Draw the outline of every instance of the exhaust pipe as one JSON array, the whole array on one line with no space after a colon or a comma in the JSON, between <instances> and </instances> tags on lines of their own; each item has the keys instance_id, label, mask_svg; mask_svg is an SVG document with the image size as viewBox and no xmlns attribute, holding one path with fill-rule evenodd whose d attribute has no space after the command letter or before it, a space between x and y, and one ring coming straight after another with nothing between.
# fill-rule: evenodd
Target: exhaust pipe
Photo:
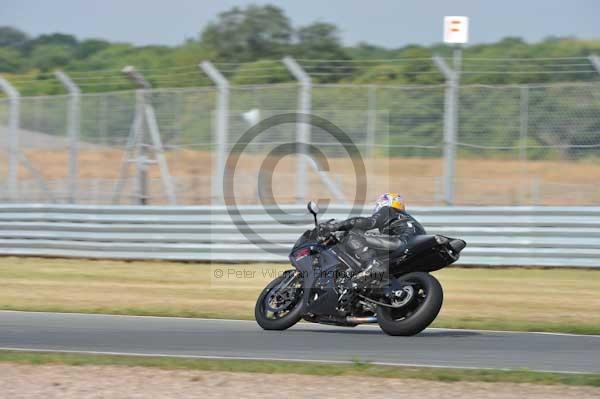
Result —
<instances>
[{"instance_id":1,"label":"exhaust pipe","mask_svg":"<svg viewBox=\"0 0 600 399\"><path fill-rule=\"evenodd\" d=\"M354 324L377 323L377 317L375 316L355 317L351 316L347 316L346 318L346 322Z\"/></svg>"}]
</instances>

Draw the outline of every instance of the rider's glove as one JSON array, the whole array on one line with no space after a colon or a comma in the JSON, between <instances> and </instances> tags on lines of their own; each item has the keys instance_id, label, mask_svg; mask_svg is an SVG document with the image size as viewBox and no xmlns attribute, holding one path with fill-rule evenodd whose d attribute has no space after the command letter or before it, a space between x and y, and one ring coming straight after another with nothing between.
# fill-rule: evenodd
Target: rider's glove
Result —
<instances>
[{"instance_id":1,"label":"rider's glove","mask_svg":"<svg viewBox=\"0 0 600 399\"><path fill-rule=\"evenodd\" d=\"M329 233L337 231L339 228L339 227L338 223L333 222L329 221L331 222L327 222L319 224L319 228L322 233Z\"/></svg>"}]
</instances>

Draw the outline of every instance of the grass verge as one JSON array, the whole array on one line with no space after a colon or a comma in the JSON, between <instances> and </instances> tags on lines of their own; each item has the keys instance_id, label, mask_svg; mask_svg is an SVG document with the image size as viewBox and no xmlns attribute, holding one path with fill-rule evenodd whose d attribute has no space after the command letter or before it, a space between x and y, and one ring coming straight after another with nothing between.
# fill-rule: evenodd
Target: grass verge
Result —
<instances>
[{"instance_id":1,"label":"grass verge","mask_svg":"<svg viewBox=\"0 0 600 399\"><path fill-rule=\"evenodd\" d=\"M16 310L169 316L252 319L255 301L261 289L279 273L290 266L271 264L217 265L180 263L174 262L131 262L99 260L0 257L0 309ZM505 269L467 268L449 268L434 273L444 287L445 298L441 313L434 323L435 327L600 334L600 270L509 268ZM222 272L221 277L215 278L216 270Z\"/></svg>"},{"instance_id":2,"label":"grass verge","mask_svg":"<svg viewBox=\"0 0 600 399\"><path fill-rule=\"evenodd\" d=\"M501 370L480 370L439 368L380 366L358 361L348 364L320 364L304 362L238 360L187 359L183 358L126 356L28 352L7 351L0 351L0 362L6 362L37 365L55 364L79 366L90 365L115 365L122 366L155 367L165 369L179 369L258 373L298 374L328 376L354 375L387 378L405 378L451 382L460 381L483 382L501 382L587 386L600 386L600 374L572 374L537 372L526 370L505 371Z\"/></svg>"}]
</instances>

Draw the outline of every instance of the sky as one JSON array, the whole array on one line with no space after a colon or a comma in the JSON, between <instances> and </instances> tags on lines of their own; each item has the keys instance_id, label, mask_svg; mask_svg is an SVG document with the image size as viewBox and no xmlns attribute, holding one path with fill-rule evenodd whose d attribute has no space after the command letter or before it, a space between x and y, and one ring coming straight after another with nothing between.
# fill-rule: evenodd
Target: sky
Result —
<instances>
[{"instance_id":1,"label":"sky","mask_svg":"<svg viewBox=\"0 0 600 399\"><path fill-rule=\"evenodd\" d=\"M421 0L274 0L270 1L242 0L76 0L0 0L0 25L11 25L34 35L57 32L73 34L79 38L100 38L139 45L156 44L174 45L182 43L186 38L196 38L201 30L220 13L236 6L246 6L250 4L273 4L283 8L295 27L318 21L334 23L341 29L343 42L348 45L364 42L393 48L411 44L427 45L442 41L443 15L470 17L470 44L494 42L506 36L517 36L533 43L549 36L571 36L585 39L600 38L600 0Z\"/></svg>"}]
</instances>

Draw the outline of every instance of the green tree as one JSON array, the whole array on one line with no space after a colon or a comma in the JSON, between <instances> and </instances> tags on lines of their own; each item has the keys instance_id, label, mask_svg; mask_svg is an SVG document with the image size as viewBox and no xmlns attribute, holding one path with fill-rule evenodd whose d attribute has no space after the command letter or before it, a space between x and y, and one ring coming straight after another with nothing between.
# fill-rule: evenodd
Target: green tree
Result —
<instances>
[{"instance_id":1,"label":"green tree","mask_svg":"<svg viewBox=\"0 0 600 399\"><path fill-rule=\"evenodd\" d=\"M232 83L240 85L247 84L262 84L286 82L291 80L290 76L282 62L274 60L260 60L255 62L245 64L238 69L232 79Z\"/></svg>"},{"instance_id":2,"label":"green tree","mask_svg":"<svg viewBox=\"0 0 600 399\"><path fill-rule=\"evenodd\" d=\"M73 50L69 47L58 45L42 45L37 47L31 52L30 59L30 63L31 67L39 69L46 72L55 68L64 67L69 64L73 56Z\"/></svg>"},{"instance_id":3,"label":"green tree","mask_svg":"<svg viewBox=\"0 0 600 399\"><path fill-rule=\"evenodd\" d=\"M407 82L411 84L435 84L443 82L443 77L432 61L433 54L431 50L420 46L409 46L403 50L402 57L407 59L405 61L401 62L402 72Z\"/></svg>"},{"instance_id":4,"label":"green tree","mask_svg":"<svg viewBox=\"0 0 600 399\"><path fill-rule=\"evenodd\" d=\"M86 58L94 54L111 46L111 43L105 40L99 39L88 39L81 42L78 47L77 52L77 58Z\"/></svg>"},{"instance_id":5,"label":"green tree","mask_svg":"<svg viewBox=\"0 0 600 399\"><path fill-rule=\"evenodd\" d=\"M382 59L397 58L398 56L397 51L363 42L359 42L358 44L352 47L346 48L345 51L351 59L362 60Z\"/></svg>"},{"instance_id":6,"label":"green tree","mask_svg":"<svg viewBox=\"0 0 600 399\"><path fill-rule=\"evenodd\" d=\"M296 34L298 41L295 52L298 58L316 60L311 62L305 67L318 78L318 80L324 82L332 82L349 77L353 72L353 68L347 63L330 62L327 60L339 60L343 61L351 59L344 50L342 45L338 28L333 24L321 22L317 22L307 26L299 28Z\"/></svg>"},{"instance_id":7,"label":"green tree","mask_svg":"<svg viewBox=\"0 0 600 399\"><path fill-rule=\"evenodd\" d=\"M20 53L16 50L12 48L4 48L0 47L0 72L7 72L11 73L18 72L21 68L23 63L23 59L21 58Z\"/></svg>"},{"instance_id":8,"label":"green tree","mask_svg":"<svg viewBox=\"0 0 600 399\"><path fill-rule=\"evenodd\" d=\"M404 75L401 67L397 65L381 64L382 65L377 65L364 69L366 70L355 79L355 82L360 83L388 84L392 83L399 84L404 84L408 83Z\"/></svg>"},{"instance_id":9,"label":"green tree","mask_svg":"<svg viewBox=\"0 0 600 399\"><path fill-rule=\"evenodd\" d=\"M333 24L321 22L317 22L307 26L299 28L296 34L298 41L297 48L297 52L302 58L321 59L330 59L334 60L349 59L348 55L344 52L341 42L339 29Z\"/></svg>"},{"instance_id":10,"label":"green tree","mask_svg":"<svg viewBox=\"0 0 600 399\"><path fill-rule=\"evenodd\" d=\"M29 36L24 32L20 30L13 27L7 26L0 26L0 47L5 47L20 48L29 40Z\"/></svg>"},{"instance_id":11,"label":"green tree","mask_svg":"<svg viewBox=\"0 0 600 399\"><path fill-rule=\"evenodd\" d=\"M135 47L129 44L117 43L110 44L110 46L91 55L84 60L79 61L78 63L74 63L74 69L83 71L88 70L116 69L120 69L129 63L126 61L135 53L136 49Z\"/></svg>"},{"instance_id":12,"label":"green tree","mask_svg":"<svg viewBox=\"0 0 600 399\"><path fill-rule=\"evenodd\" d=\"M217 21L208 25L201 34L201 44L214 51L217 57L223 60L244 62L256 60L260 58L269 58L280 57L286 50L290 44L293 31L289 20L280 8L271 5L261 6L252 5L244 9L236 7L219 15Z\"/></svg>"},{"instance_id":13,"label":"green tree","mask_svg":"<svg viewBox=\"0 0 600 399\"><path fill-rule=\"evenodd\" d=\"M530 89L529 118L529 135L544 145L558 147L563 158L576 158L598 153L597 145L600 145L600 120L597 115L600 108L600 101L597 96L597 89L588 87L566 86L550 86Z\"/></svg>"},{"instance_id":14,"label":"green tree","mask_svg":"<svg viewBox=\"0 0 600 399\"><path fill-rule=\"evenodd\" d=\"M40 46L51 45L66 47L76 48L78 45L78 41L75 36L67 34L57 33L51 34L43 34L39 36L34 39L27 41L24 47L25 51L31 51Z\"/></svg>"}]
</instances>

